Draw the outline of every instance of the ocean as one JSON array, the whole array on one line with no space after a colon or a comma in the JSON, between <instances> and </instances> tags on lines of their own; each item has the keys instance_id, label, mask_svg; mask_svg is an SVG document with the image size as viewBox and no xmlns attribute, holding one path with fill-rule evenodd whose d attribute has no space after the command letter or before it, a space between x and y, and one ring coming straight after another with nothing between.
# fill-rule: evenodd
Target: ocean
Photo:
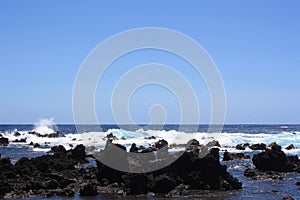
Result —
<instances>
[{"instance_id":1,"label":"ocean","mask_svg":"<svg viewBox=\"0 0 300 200\"><path fill-rule=\"evenodd\" d=\"M7 137L11 143L7 146L0 146L0 155L12 158L11 159L13 163L22 157L29 157L29 158L46 154L52 146L58 145L62 145L67 149L74 147L78 144L83 144L86 146L92 146L97 149L102 149L106 142L105 138L107 134L111 133L119 139L113 142L121 144L129 148L134 143L147 147L159 139L163 139L167 140L169 144L183 144L194 138L204 144L212 138L219 141L221 146L220 151L221 160L225 149L231 152L242 152L251 156L261 151L254 151L248 148L243 151L235 149L235 145L247 143L251 144L262 143L268 144L275 142L283 147L283 151L289 155L296 155L300 156L300 125L278 124L274 125L264 124L246 124L224 125L222 133L205 133L208 129L209 125L201 125L197 126L191 125L179 126L181 125L154 125L150 126L142 125L138 127L124 124L121 128L116 125L81 125L76 129L75 125L54 124L48 121L35 124L18 124L0 125L0 133L3 137ZM254 168L251 160L234 160L221 163L227 166L229 172L243 183L243 189L239 190L222 192L218 191L195 191L187 197L181 197L176 199L276 199L282 199L283 196L291 195L296 199L300 199L300 193L298 187L294 184L300 180L299 174L295 173L282 173L283 180L253 180L244 176L243 173L247 167ZM37 135L29 134L28 131L35 131L41 134L47 134L58 131L64 133L66 137L58 138L38 137ZM119 197L100 195L98 199L114 199ZM183 150L180 146L172 145L175 147L169 152ZM156 196L148 196L147 199L162 199L162 197ZM146 197L121 197L124 199L138 199ZM295 148L290 150L284 148L292 143ZM17 139L26 139L26 142L13 142ZM76 195L73 199L87 199ZM64 198L55 196L49 199L66 199ZM30 143L34 144L39 143L38 147L34 148ZM155 136L155 139L150 140L145 138Z\"/></svg>"}]
</instances>

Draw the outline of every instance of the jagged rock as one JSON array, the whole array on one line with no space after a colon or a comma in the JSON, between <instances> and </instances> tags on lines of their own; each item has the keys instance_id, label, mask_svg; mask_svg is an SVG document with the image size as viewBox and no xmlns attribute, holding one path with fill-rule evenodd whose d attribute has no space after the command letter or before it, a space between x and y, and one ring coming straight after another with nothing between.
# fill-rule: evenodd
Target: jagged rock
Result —
<instances>
[{"instance_id":1,"label":"jagged rock","mask_svg":"<svg viewBox=\"0 0 300 200\"><path fill-rule=\"evenodd\" d=\"M213 146L221 147L221 146L218 141L217 141L214 140L209 142L205 145L208 147L215 147Z\"/></svg>"},{"instance_id":2,"label":"jagged rock","mask_svg":"<svg viewBox=\"0 0 300 200\"><path fill-rule=\"evenodd\" d=\"M284 149L290 150L293 149L295 149L295 148L293 144L291 144L289 145Z\"/></svg>"},{"instance_id":3,"label":"jagged rock","mask_svg":"<svg viewBox=\"0 0 300 200\"><path fill-rule=\"evenodd\" d=\"M126 147L123 146L118 144L112 144L111 142L107 141L105 149L98 157L102 158L100 161L96 160L98 171L97 176L98 180L106 179L111 183L119 182L119 183L123 181L122 177L125 173L112 168L102 163L109 163L114 166L121 166L125 169L128 169L129 163L125 153L126 153ZM119 152L115 150L115 146L119 148L120 150Z\"/></svg>"},{"instance_id":4,"label":"jagged rock","mask_svg":"<svg viewBox=\"0 0 300 200\"><path fill-rule=\"evenodd\" d=\"M168 146L168 142L167 141L162 139L162 140L157 141L159 142L155 142L155 146L157 149L161 149L167 146Z\"/></svg>"},{"instance_id":5,"label":"jagged rock","mask_svg":"<svg viewBox=\"0 0 300 200\"><path fill-rule=\"evenodd\" d=\"M98 195L97 186L93 184L86 184L82 186L79 192L80 195L83 196L94 196Z\"/></svg>"},{"instance_id":6,"label":"jagged rock","mask_svg":"<svg viewBox=\"0 0 300 200\"><path fill-rule=\"evenodd\" d=\"M295 199L291 196L287 196L283 197L283 200L293 200Z\"/></svg>"},{"instance_id":7,"label":"jagged rock","mask_svg":"<svg viewBox=\"0 0 300 200\"><path fill-rule=\"evenodd\" d=\"M242 144L238 144L237 146L236 144L236 149L241 150L245 150L245 148Z\"/></svg>"},{"instance_id":8,"label":"jagged rock","mask_svg":"<svg viewBox=\"0 0 300 200\"><path fill-rule=\"evenodd\" d=\"M134 142L131 146L130 150L128 151L131 152L137 153L139 151L139 147L138 149L136 145Z\"/></svg>"},{"instance_id":9,"label":"jagged rock","mask_svg":"<svg viewBox=\"0 0 300 200\"><path fill-rule=\"evenodd\" d=\"M6 165L11 165L11 161L10 158L6 157L1 158L3 157L1 157L0 160L0 166L1 168L5 166L6 168Z\"/></svg>"},{"instance_id":10,"label":"jagged rock","mask_svg":"<svg viewBox=\"0 0 300 200\"><path fill-rule=\"evenodd\" d=\"M79 145L74 149L66 151L63 146L53 147L52 149L53 155L45 155L29 159L30 158L20 158L13 166L9 158L0 158L0 196L7 195L4 197L13 198L28 198L33 196L46 197L50 197L54 195L74 196L75 192L80 192L81 187L81 193L89 191L89 187L80 186L84 183L90 184L95 186L97 191L97 180L95 176L96 170L91 167L83 168L78 165L82 161L80 157L83 155L84 149L84 145ZM93 189L92 192L88 192L88 194L93 194Z\"/></svg>"},{"instance_id":11,"label":"jagged rock","mask_svg":"<svg viewBox=\"0 0 300 200\"><path fill-rule=\"evenodd\" d=\"M65 136L65 134L63 132L57 131L54 133L46 134L45 137L52 138L66 137Z\"/></svg>"},{"instance_id":12,"label":"jagged rock","mask_svg":"<svg viewBox=\"0 0 300 200\"><path fill-rule=\"evenodd\" d=\"M122 178L125 185L124 185L126 193L127 194L136 194L134 195L141 194L147 194L148 192L148 179L146 175L144 174L130 174L128 173L124 175L123 174Z\"/></svg>"},{"instance_id":13,"label":"jagged rock","mask_svg":"<svg viewBox=\"0 0 300 200\"><path fill-rule=\"evenodd\" d=\"M16 139L12 142L19 143L26 143L27 138L24 138L20 139Z\"/></svg>"},{"instance_id":14,"label":"jagged rock","mask_svg":"<svg viewBox=\"0 0 300 200\"><path fill-rule=\"evenodd\" d=\"M238 159L250 159L250 156L246 155L243 154L245 153L235 153L237 154L229 153L226 149L223 156L223 161L226 161Z\"/></svg>"},{"instance_id":15,"label":"jagged rock","mask_svg":"<svg viewBox=\"0 0 300 200\"><path fill-rule=\"evenodd\" d=\"M46 134L42 134L35 131L29 131L28 134L30 134L35 135L39 137L43 137L54 138L65 137L64 133L63 133L59 131L58 131L54 133Z\"/></svg>"},{"instance_id":16,"label":"jagged rock","mask_svg":"<svg viewBox=\"0 0 300 200\"><path fill-rule=\"evenodd\" d=\"M250 146L250 144L249 143L245 143L244 145L243 143L243 147L245 147L245 148Z\"/></svg>"},{"instance_id":17,"label":"jagged rock","mask_svg":"<svg viewBox=\"0 0 300 200\"><path fill-rule=\"evenodd\" d=\"M11 189L13 189L9 183L4 180L0 180L0 197L5 195L7 193L11 191L13 190Z\"/></svg>"},{"instance_id":18,"label":"jagged rock","mask_svg":"<svg viewBox=\"0 0 300 200\"><path fill-rule=\"evenodd\" d=\"M176 181L172 178L166 175L160 175L156 177L155 177L151 184L150 190L156 193L161 194L165 194L169 192L174 189L176 185Z\"/></svg>"},{"instance_id":19,"label":"jagged rock","mask_svg":"<svg viewBox=\"0 0 300 200\"><path fill-rule=\"evenodd\" d=\"M251 169L247 168L244 173L244 176L248 177L252 177L256 176L256 173L254 169Z\"/></svg>"},{"instance_id":20,"label":"jagged rock","mask_svg":"<svg viewBox=\"0 0 300 200\"><path fill-rule=\"evenodd\" d=\"M9 142L8 138L2 137L0 139L0 146L8 146Z\"/></svg>"},{"instance_id":21,"label":"jagged rock","mask_svg":"<svg viewBox=\"0 0 300 200\"><path fill-rule=\"evenodd\" d=\"M85 150L85 146L81 144L79 146L78 144L75 148L70 150L71 154L75 160L77 160L84 161L86 156Z\"/></svg>"},{"instance_id":22,"label":"jagged rock","mask_svg":"<svg viewBox=\"0 0 300 200\"><path fill-rule=\"evenodd\" d=\"M57 189L59 185L56 180L51 180L47 181L43 183L43 187L46 189Z\"/></svg>"},{"instance_id":23,"label":"jagged rock","mask_svg":"<svg viewBox=\"0 0 300 200\"><path fill-rule=\"evenodd\" d=\"M190 188L190 186L182 184L181 184L177 186L176 186L174 190L173 190L168 193L168 197L174 197L183 196L185 192L186 193Z\"/></svg>"},{"instance_id":24,"label":"jagged rock","mask_svg":"<svg viewBox=\"0 0 300 200\"><path fill-rule=\"evenodd\" d=\"M234 159L233 155L226 150L225 151L223 157L223 161L225 161L234 160Z\"/></svg>"},{"instance_id":25,"label":"jagged rock","mask_svg":"<svg viewBox=\"0 0 300 200\"><path fill-rule=\"evenodd\" d=\"M199 146L200 144L198 140L194 139L193 138L190 142L189 140L190 145L192 145Z\"/></svg>"},{"instance_id":26,"label":"jagged rock","mask_svg":"<svg viewBox=\"0 0 300 200\"><path fill-rule=\"evenodd\" d=\"M17 130L14 134L15 137L17 137L21 135L21 132L20 134Z\"/></svg>"},{"instance_id":27,"label":"jagged rock","mask_svg":"<svg viewBox=\"0 0 300 200\"><path fill-rule=\"evenodd\" d=\"M250 156L248 155L243 154L245 153L237 153L233 155L236 157L234 158L243 159L250 159Z\"/></svg>"},{"instance_id":28,"label":"jagged rock","mask_svg":"<svg viewBox=\"0 0 300 200\"><path fill-rule=\"evenodd\" d=\"M262 143L258 143L260 144L254 144L249 147L250 149L255 150L266 150L266 144Z\"/></svg>"},{"instance_id":29,"label":"jagged rock","mask_svg":"<svg viewBox=\"0 0 300 200\"><path fill-rule=\"evenodd\" d=\"M112 134L114 133L111 133L107 134L105 138L109 140L117 140L120 138L118 138L114 135Z\"/></svg>"},{"instance_id":30,"label":"jagged rock","mask_svg":"<svg viewBox=\"0 0 300 200\"><path fill-rule=\"evenodd\" d=\"M134 174L130 174L116 170L97 161L98 172L97 177L100 182L104 181L106 185L116 182L119 185L124 185L124 191L128 194L137 194L146 193L147 190L156 193L167 193L173 190L177 186L182 184L192 188L193 189L214 189L221 190L240 189L242 184L235 178L230 175L226 170L226 166L220 164L219 157L219 149L213 147L209 153L201 159L199 156L199 149L194 151L192 150L185 152L173 163L159 170L143 174L136 175ZM128 162L125 155L120 158L115 160L117 165L120 162ZM109 153L111 147L108 144L104 152L108 155L113 155ZM110 156L110 158L115 158L115 156ZM124 161L119 160L123 157Z\"/></svg>"},{"instance_id":31,"label":"jagged rock","mask_svg":"<svg viewBox=\"0 0 300 200\"><path fill-rule=\"evenodd\" d=\"M81 166L86 157L84 145L78 145L73 149L66 151L63 146L53 147L51 150L53 154L49 154L33 158L23 158L12 165L10 159L4 158L0 158L0 194L8 194L8 196L13 198L20 197L27 198L33 195L37 195L41 197L49 197L55 195L64 195L71 196L79 192L81 196L92 195L97 195L99 191L105 191L115 194L146 194L149 192L161 193L163 194L168 193L182 185L187 189L209 189L224 190L237 189L241 188L241 183L226 171L226 166L220 164L219 157L219 149L213 147L207 155L202 158L199 157L199 151L190 150L183 153L181 157L171 164L159 170L142 174L127 173L116 170L96 160L97 168ZM124 166L129 165L129 161L132 157L127 156L125 147L121 145L108 142L101 158L113 160L115 164ZM118 147L120 155L116 155L116 149L113 147ZM164 141L159 146L167 146ZM145 164L154 160L144 160ZM103 188L98 187L98 183L96 177L99 182ZM153 154L154 158L160 156ZM17 179L18 184L15 184Z\"/></svg>"},{"instance_id":32,"label":"jagged rock","mask_svg":"<svg viewBox=\"0 0 300 200\"><path fill-rule=\"evenodd\" d=\"M280 174L280 173L272 171L267 171L265 172L252 169L247 168L244 173L244 176L249 177L255 180L282 180L283 178Z\"/></svg>"},{"instance_id":33,"label":"jagged rock","mask_svg":"<svg viewBox=\"0 0 300 200\"><path fill-rule=\"evenodd\" d=\"M275 144L270 148L274 151L280 152L282 148L282 147L276 144Z\"/></svg>"},{"instance_id":34,"label":"jagged rock","mask_svg":"<svg viewBox=\"0 0 300 200\"><path fill-rule=\"evenodd\" d=\"M278 144L275 142L273 142L271 143L266 147L272 148L275 144L276 145Z\"/></svg>"},{"instance_id":35,"label":"jagged rock","mask_svg":"<svg viewBox=\"0 0 300 200\"><path fill-rule=\"evenodd\" d=\"M31 142L28 144L34 147L32 148L40 147L40 144L39 143L35 143Z\"/></svg>"},{"instance_id":36,"label":"jagged rock","mask_svg":"<svg viewBox=\"0 0 300 200\"><path fill-rule=\"evenodd\" d=\"M284 152L280 150L282 148L278 145L274 145L271 150L267 150L258 154L254 155L252 159L253 163L259 170L266 171L270 171L289 172L298 170L300 166L300 162L297 156L286 156Z\"/></svg>"},{"instance_id":37,"label":"jagged rock","mask_svg":"<svg viewBox=\"0 0 300 200\"><path fill-rule=\"evenodd\" d=\"M32 146L35 148L40 147L40 144L38 143L36 143Z\"/></svg>"},{"instance_id":38,"label":"jagged rock","mask_svg":"<svg viewBox=\"0 0 300 200\"><path fill-rule=\"evenodd\" d=\"M74 190L71 188L66 188L62 189L59 193L58 191L57 195L62 196L73 197L75 194Z\"/></svg>"},{"instance_id":39,"label":"jagged rock","mask_svg":"<svg viewBox=\"0 0 300 200\"><path fill-rule=\"evenodd\" d=\"M55 146L51 148L51 151L56 154L66 154L67 152L65 148L63 147L65 146L60 145L59 146Z\"/></svg>"}]
</instances>

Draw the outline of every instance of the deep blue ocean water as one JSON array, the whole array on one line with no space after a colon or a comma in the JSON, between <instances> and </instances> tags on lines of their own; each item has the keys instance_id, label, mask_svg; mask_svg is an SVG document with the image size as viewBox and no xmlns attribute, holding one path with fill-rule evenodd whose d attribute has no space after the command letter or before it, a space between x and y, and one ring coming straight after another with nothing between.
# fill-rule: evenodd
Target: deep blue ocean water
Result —
<instances>
[{"instance_id":1,"label":"deep blue ocean water","mask_svg":"<svg viewBox=\"0 0 300 200\"><path fill-rule=\"evenodd\" d=\"M263 133L272 134L281 133L282 131L291 132L300 132L300 124L226 124L223 128L223 133L248 133L252 134ZM180 127L187 132L190 130L194 130L196 129L200 132L206 132L209 126L210 125L185 125L167 124L162 127L161 125L152 125L147 128L155 130L159 129L166 130L176 130ZM34 129L35 124L2 124L0 127L0 133L7 131L12 131L16 129L19 131L30 131ZM107 131L110 129L118 129L120 126L112 124L108 124L106 125L80 125L80 130L91 131ZM54 126L55 130L57 130L66 133L77 133L76 126L72 124L59 124ZM126 130L135 131L137 126L127 125L122 125L122 128L126 127ZM140 124L140 128L146 127L147 125Z\"/></svg>"}]
</instances>

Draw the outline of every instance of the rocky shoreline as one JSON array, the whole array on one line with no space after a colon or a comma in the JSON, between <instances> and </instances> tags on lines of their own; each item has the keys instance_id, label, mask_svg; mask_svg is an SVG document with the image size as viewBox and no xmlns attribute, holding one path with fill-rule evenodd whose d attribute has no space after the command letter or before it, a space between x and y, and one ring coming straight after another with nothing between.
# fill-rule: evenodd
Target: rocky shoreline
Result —
<instances>
[{"instance_id":1,"label":"rocky shoreline","mask_svg":"<svg viewBox=\"0 0 300 200\"><path fill-rule=\"evenodd\" d=\"M219 147L220 145L215 141L206 146L200 145L197 140L190 141L190 147L174 162L168 166L158 170L146 173L130 173L122 172L107 166L99 161L92 155L86 154L86 150L84 145L78 145L74 148L68 151L62 146L56 146L51 148L51 152L46 155L30 159L25 157L12 164L10 158L0 157L0 198L26 198L36 196L43 197L50 197L54 195L63 196L72 196L76 195L87 196L94 196L100 194L127 195L161 195L170 197L175 196L180 196L190 190L217 190L221 191L232 190L237 190L242 188L242 184L239 180L228 173L226 165L220 164ZM274 179L281 180L282 178L280 173L289 172L293 172L300 173L300 159L296 156L287 156L275 142L274 144L268 147L264 144L257 144L251 145L251 148L259 149L263 151L257 154L252 157L252 161L256 168L249 168L245 170L244 176L256 180ZM163 148L168 148L168 144L165 140L160 140L151 147L147 148L141 148L132 143L130 152L140 153L153 152ZM238 159L250 159L250 157L241 153L233 154L225 151L223 161L228 161ZM204 147L210 151L204 158L198 155ZM127 148L118 144L113 144L121 149L125 152ZM117 162L132 162L129 158L125 157L123 161L118 160ZM236 148L245 148L248 144L239 144ZM1 139L5 144L8 145L7 139ZM97 164L91 164L92 159ZM110 148L108 144L106 148Z\"/></svg>"}]
</instances>

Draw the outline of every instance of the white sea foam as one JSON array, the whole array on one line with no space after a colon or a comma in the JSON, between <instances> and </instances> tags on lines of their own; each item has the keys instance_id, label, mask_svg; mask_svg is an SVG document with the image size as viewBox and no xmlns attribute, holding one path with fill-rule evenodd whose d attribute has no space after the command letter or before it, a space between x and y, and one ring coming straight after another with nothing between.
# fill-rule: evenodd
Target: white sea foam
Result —
<instances>
[{"instance_id":1,"label":"white sea foam","mask_svg":"<svg viewBox=\"0 0 300 200\"><path fill-rule=\"evenodd\" d=\"M54 119L52 118L48 119L41 119L39 122L35 123L35 127L33 131L37 132L44 135L47 134L49 134L55 132L55 129L57 129L56 124L55 126Z\"/></svg>"},{"instance_id":2,"label":"white sea foam","mask_svg":"<svg viewBox=\"0 0 300 200\"><path fill-rule=\"evenodd\" d=\"M68 134L64 137L57 138L39 137L36 135L30 134L25 131L21 131L21 136L15 136L13 132L9 133L8 132L4 133L5 137L8 137L11 143L15 145L27 145L32 142L41 144L41 149L37 148L34 150L39 151L44 151L48 144L49 148L56 145L63 145L67 150L79 144L83 144L86 146L93 146L99 149L104 148L106 141L105 137L110 133L112 133L119 138L125 138L114 141L114 143L118 143L130 148L131 144L134 143L147 147L160 139L164 139L168 141L169 144L184 144L193 139L197 139L201 144L205 144L213 139L218 140L222 147L226 147L231 151L240 152L234 148L238 144L242 144L247 143L251 144L260 143L270 144L271 142L275 142L283 147L283 150L287 153L300 155L300 132L283 132L276 134L269 134L263 133L259 134L239 133L232 133L212 134L197 132L199 133L188 133L172 130L168 131L164 130L147 130L140 129L136 131L128 131L120 129L111 129L106 132L87 132L79 134ZM52 133L53 131L53 121L50 120L51 123L40 123L40 126L35 126L35 131L44 130L43 134ZM11 142L16 139L20 139L25 138L27 139L25 144L15 143ZM284 150L285 146L292 144L297 148L292 150ZM144 137L154 136L156 139L149 140ZM248 147L245 151L252 151ZM47 130L46 127L52 130ZM38 127L44 127L41 129Z\"/></svg>"},{"instance_id":3,"label":"white sea foam","mask_svg":"<svg viewBox=\"0 0 300 200\"><path fill-rule=\"evenodd\" d=\"M280 128L285 129L289 128L287 127L289 126L280 126Z\"/></svg>"}]
</instances>

